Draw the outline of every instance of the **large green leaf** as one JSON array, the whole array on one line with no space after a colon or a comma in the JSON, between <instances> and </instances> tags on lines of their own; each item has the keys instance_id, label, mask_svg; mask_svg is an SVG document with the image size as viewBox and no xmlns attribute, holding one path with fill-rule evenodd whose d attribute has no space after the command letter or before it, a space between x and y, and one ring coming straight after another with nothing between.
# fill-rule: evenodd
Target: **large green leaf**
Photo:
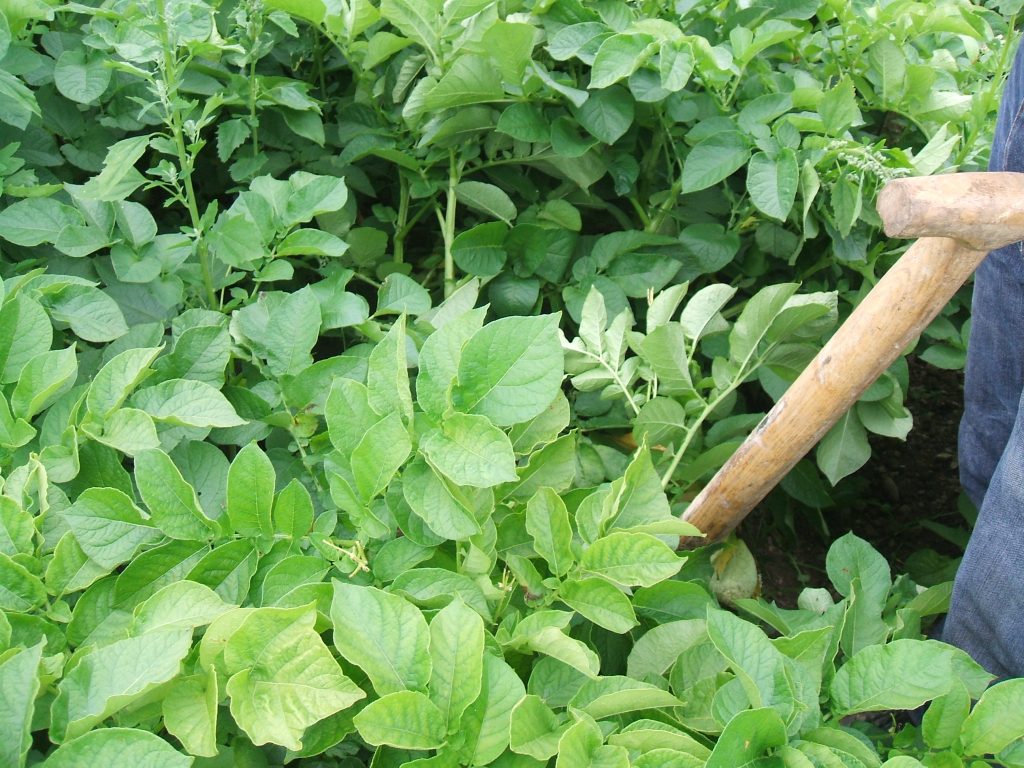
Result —
<instances>
[{"instance_id":1,"label":"large green leaf","mask_svg":"<svg viewBox=\"0 0 1024 768\"><path fill-rule=\"evenodd\" d=\"M799 183L799 172L796 156L793 150L786 148L779 152L777 156L771 157L763 152L756 153L751 159L748 167L746 183L752 202L764 213L776 219L785 220L793 207Z\"/></svg>"},{"instance_id":2,"label":"large green leaf","mask_svg":"<svg viewBox=\"0 0 1024 768\"><path fill-rule=\"evenodd\" d=\"M430 634L422 613L404 598L378 589L335 581L331 615L334 626L334 644L344 658L364 670L379 695L406 690L425 691L431 672L431 659L428 651Z\"/></svg>"},{"instance_id":3,"label":"large green leaf","mask_svg":"<svg viewBox=\"0 0 1024 768\"><path fill-rule=\"evenodd\" d=\"M456 730L464 712L476 699L480 693L483 679L485 633L482 618L461 600L456 598L434 616L430 623L430 650L432 671L429 683L429 697L442 713L449 733Z\"/></svg>"},{"instance_id":4,"label":"large green leaf","mask_svg":"<svg viewBox=\"0 0 1024 768\"><path fill-rule=\"evenodd\" d=\"M273 534L272 513L276 479L273 466L268 457L256 443L250 443L236 455L230 466L227 481L227 515L233 529L243 536L269 536Z\"/></svg>"},{"instance_id":5,"label":"large green leaf","mask_svg":"<svg viewBox=\"0 0 1024 768\"><path fill-rule=\"evenodd\" d=\"M183 379L173 379L137 391L132 399L133 404L159 421L174 425L203 428L243 426L247 422L239 416L231 404L220 391L206 382Z\"/></svg>"},{"instance_id":6,"label":"large green leaf","mask_svg":"<svg viewBox=\"0 0 1024 768\"><path fill-rule=\"evenodd\" d=\"M181 662L191 647L191 629L178 629L152 632L116 641L93 650L66 674L57 687L58 692L51 709L50 736L57 743L81 736L103 720L153 689L179 675Z\"/></svg>"},{"instance_id":7,"label":"large green leaf","mask_svg":"<svg viewBox=\"0 0 1024 768\"><path fill-rule=\"evenodd\" d=\"M515 480L515 458L508 436L484 416L464 413L453 413L442 421L441 428L426 435L421 441L420 448L426 458L440 473L458 485L486 488Z\"/></svg>"},{"instance_id":8,"label":"large green leaf","mask_svg":"<svg viewBox=\"0 0 1024 768\"><path fill-rule=\"evenodd\" d=\"M25 765L25 758L32 741L31 732L35 701L39 688L39 678L38 671L43 651L43 642L29 648L23 649L0 661L0 686L5 694L0 699L0 764L17 768Z\"/></svg>"},{"instance_id":9,"label":"large green leaf","mask_svg":"<svg viewBox=\"0 0 1024 768\"><path fill-rule=\"evenodd\" d=\"M765 754L770 749L784 745L787 741L786 728L777 712L768 708L760 708L741 712L733 717L726 725L706 763L706 768L733 768L755 764L756 758Z\"/></svg>"},{"instance_id":10,"label":"large green leaf","mask_svg":"<svg viewBox=\"0 0 1024 768\"><path fill-rule=\"evenodd\" d=\"M230 677L226 685L232 716L255 744L275 743L296 750L300 749L303 732L312 724L355 703L366 696L343 672L315 629L316 611L313 605L291 609L261 608L249 613L228 640L224 649L224 665Z\"/></svg>"},{"instance_id":11,"label":"large green leaf","mask_svg":"<svg viewBox=\"0 0 1024 768\"><path fill-rule=\"evenodd\" d=\"M130 728L113 727L97 730L83 735L59 747L46 761L47 768L79 768L86 765L129 765L138 768L190 768L194 759L179 752L167 742L151 732Z\"/></svg>"},{"instance_id":12,"label":"large green leaf","mask_svg":"<svg viewBox=\"0 0 1024 768\"><path fill-rule=\"evenodd\" d=\"M684 560L662 541L651 534L616 531L599 539L584 551L580 563L583 569L597 574L624 586L650 586L673 576L682 567Z\"/></svg>"},{"instance_id":13,"label":"large green leaf","mask_svg":"<svg viewBox=\"0 0 1024 768\"><path fill-rule=\"evenodd\" d=\"M463 349L458 370L458 380L453 390L453 402L457 410L486 416L498 426L508 426L532 419L544 411L557 396L563 375L563 356L557 329L560 315L555 314L530 317L511 317L499 319L485 326L472 336Z\"/></svg>"},{"instance_id":14,"label":"large green leaf","mask_svg":"<svg viewBox=\"0 0 1024 768\"><path fill-rule=\"evenodd\" d=\"M373 745L386 745L399 748L420 750L440 747L445 742L445 723L444 714L426 695L417 691L405 690L390 693L366 706L354 719L355 724L364 740Z\"/></svg>"},{"instance_id":15,"label":"large green leaf","mask_svg":"<svg viewBox=\"0 0 1024 768\"><path fill-rule=\"evenodd\" d=\"M459 56L432 89L423 98L423 108L430 110L437 110L474 104L498 101L504 97L500 74L487 58L473 54Z\"/></svg>"},{"instance_id":16,"label":"large green leaf","mask_svg":"<svg viewBox=\"0 0 1024 768\"><path fill-rule=\"evenodd\" d=\"M684 192L695 192L709 187L722 181L744 166L750 156L750 149L743 135L735 131L716 132L701 141L691 149L684 162L682 178L682 187Z\"/></svg>"},{"instance_id":17,"label":"large green leaf","mask_svg":"<svg viewBox=\"0 0 1024 768\"><path fill-rule=\"evenodd\" d=\"M4 302L0 311L0 380L4 383L18 382L24 365L42 350L48 350L52 344L53 330L49 318L39 303L20 293Z\"/></svg>"},{"instance_id":18,"label":"large green leaf","mask_svg":"<svg viewBox=\"0 0 1024 768\"><path fill-rule=\"evenodd\" d=\"M989 754L997 754L1019 739L1024 738L1024 679L1011 679L1002 682L986 690L964 723L960 735L964 754L982 756Z\"/></svg>"},{"instance_id":19,"label":"large green leaf","mask_svg":"<svg viewBox=\"0 0 1024 768\"><path fill-rule=\"evenodd\" d=\"M62 514L85 553L98 564L107 568L113 568L130 559L140 547L161 539L161 532L149 523L127 495L113 488L96 487L85 490L71 506Z\"/></svg>"},{"instance_id":20,"label":"large green leaf","mask_svg":"<svg viewBox=\"0 0 1024 768\"><path fill-rule=\"evenodd\" d=\"M177 467L166 453L160 450L148 450L137 453L134 457L135 478L142 499L148 508L155 525L171 538L193 540L209 539L218 529L215 523L205 516L193 487L185 481Z\"/></svg>"},{"instance_id":21,"label":"large green leaf","mask_svg":"<svg viewBox=\"0 0 1024 768\"><path fill-rule=\"evenodd\" d=\"M836 712L842 714L899 709L913 709L948 692L958 677L967 683L969 689L976 688L975 680L992 680L966 654L953 647L934 641L922 641L905 639L865 648L838 670L830 688L831 702ZM972 676L969 680L963 678L965 671Z\"/></svg>"}]
</instances>

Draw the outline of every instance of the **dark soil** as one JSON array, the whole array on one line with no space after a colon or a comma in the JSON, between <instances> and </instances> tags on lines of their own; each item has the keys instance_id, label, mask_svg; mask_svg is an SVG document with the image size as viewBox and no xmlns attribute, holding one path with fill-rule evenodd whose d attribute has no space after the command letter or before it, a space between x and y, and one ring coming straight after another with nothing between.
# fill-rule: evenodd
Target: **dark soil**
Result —
<instances>
[{"instance_id":1,"label":"dark soil","mask_svg":"<svg viewBox=\"0 0 1024 768\"><path fill-rule=\"evenodd\" d=\"M872 543L889 561L895 574L909 572L922 583L948 579L956 563L948 560L962 554L958 547L921 524L927 522L956 529L967 529L957 505L960 494L956 455L957 433L962 408L963 372L942 370L910 358L911 385L906 402L914 417L914 426L905 442L884 438L872 439L873 457L862 470L833 488L837 506L816 512L782 501L788 508L780 512L777 497L770 516L757 509L738 531L755 555L761 573L763 597L786 607L794 607L800 591L806 586L828 586L824 559L831 541L850 531Z\"/></svg>"}]
</instances>

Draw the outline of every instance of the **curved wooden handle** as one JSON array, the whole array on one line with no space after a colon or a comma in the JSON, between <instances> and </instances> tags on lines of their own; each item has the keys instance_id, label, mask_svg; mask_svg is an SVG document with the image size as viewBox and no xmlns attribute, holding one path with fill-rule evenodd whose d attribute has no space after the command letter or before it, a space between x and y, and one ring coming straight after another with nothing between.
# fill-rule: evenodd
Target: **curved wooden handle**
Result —
<instances>
[{"instance_id":1,"label":"curved wooden handle","mask_svg":"<svg viewBox=\"0 0 1024 768\"><path fill-rule=\"evenodd\" d=\"M729 460L689 506L682 518L704 531L706 538L684 538L680 542L681 547L693 547L717 541L729 533L824 435L922 331L929 324L982 261L987 252L968 249L958 241L940 236L919 239L888 271Z\"/></svg>"}]
</instances>

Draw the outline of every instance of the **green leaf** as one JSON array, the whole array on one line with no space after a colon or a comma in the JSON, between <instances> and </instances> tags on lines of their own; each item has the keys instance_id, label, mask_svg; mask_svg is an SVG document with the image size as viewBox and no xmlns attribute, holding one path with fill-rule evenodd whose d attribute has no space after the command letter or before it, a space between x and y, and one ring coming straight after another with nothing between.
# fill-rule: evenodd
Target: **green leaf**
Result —
<instances>
[{"instance_id":1,"label":"green leaf","mask_svg":"<svg viewBox=\"0 0 1024 768\"><path fill-rule=\"evenodd\" d=\"M216 669L212 665L205 675L199 674L180 677L172 682L162 704L163 723L167 731L176 737L190 754L199 756L212 757L217 754L216 732L218 709L218 690Z\"/></svg>"},{"instance_id":2,"label":"green leaf","mask_svg":"<svg viewBox=\"0 0 1024 768\"><path fill-rule=\"evenodd\" d=\"M342 256L348 249L347 244L337 236L324 231L303 228L293 231L278 244L276 251L277 256L291 256L302 255L335 258Z\"/></svg>"},{"instance_id":3,"label":"green leaf","mask_svg":"<svg viewBox=\"0 0 1024 768\"><path fill-rule=\"evenodd\" d=\"M629 76L647 61L657 50L657 44L654 38L646 34L623 33L612 35L603 41L597 51L591 70L590 89L605 88Z\"/></svg>"},{"instance_id":4,"label":"green leaf","mask_svg":"<svg viewBox=\"0 0 1024 768\"><path fill-rule=\"evenodd\" d=\"M692 648L706 644L708 638L707 625L705 619L681 619L660 624L651 628L636 641L627 659L627 675L637 679L646 679L651 675L664 675L677 661L681 654Z\"/></svg>"},{"instance_id":5,"label":"green leaf","mask_svg":"<svg viewBox=\"0 0 1024 768\"><path fill-rule=\"evenodd\" d=\"M40 116L40 108L33 92L19 79L3 68L0 72L0 103L3 107L0 111L0 120L22 131L26 130L33 116Z\"/></svg>"},{"instance_id":6,"label":"green leaf","mask_svg":"<svg viewBox=\"0 0 1024 768\"><path fill-rule=\"evenodd\" d=\"M159 449L139 452L134 458L135 479L143 501L149 509L155 525L171 538L189 540L199 540L210 538L218 529L215 523L204 515L194 488L185 481L177 467L166 453Z\"/></svg>"},{"instance_id":7,"label":"green leaf","mask_svg":"<svg viewBox=\"0 0 1024 768\"><path fill-rule=\"evenodd\" d=\"M331 442L343 455L350 455L369 429L381 419L371 407L369 401L369 391L366 385L349 378L334 378L325 404L324 413Z\"/></svg>"},{"instance_id":8,"label":"green leaf","mask_svg":"<svg viewBox=\"0 0 1024 768\"><path fill-rule=\"evenodd\" d=\"M437 535L447 539L460 540L479 534L481 529L472 509L466 504L467 500L463 494L456 494L428 463L417 459L404 470L402 477L402 487L405 499L414 513Z\"/></svg>"},{"instance_id":9,"label":"green leaf","mask_svg":"<svg viewBox=\"0 0 1024 768\"><path fill-rule=\"evenodd\" d=\"M46 589L38 577L24 566L4 554L0 554L0 609L17 611L19 613L26 613L42 605L46 600Z\"/></svg>"},{"instance_id":10,"label":"green leaf","mask_svg":"<svg viewBox=\"0 0 1024 768\"><path fill-rule=\"evenodd\" d=\"M417 691L406 690L390 693L371 703L355 716L354 722L362 738L372 745L386 745L403 749L435 749L445 744L445 716L426 695Z\"/></svg>"},{"instance_id":11,"label":"green leaf","mask_svg":"<svg viewBox=\"0 0 1024 768\"><path fill-rule=\"evenodd\" d=\"M102 55L88 60L85 48L69 48L60 55L54 67L53 75L56 88L62 95L75 102L86 105L95 103L105 92L111 80L113 68L107 65Z\"/></svg>"},{"instance_id":12,"label":"green leaf","mask_svg":"<svg viewBox=\"0 0 1024 768\"><path fill-rule=\"evenodd\" d=\"M234 607L224 602L210 587L188 580L173 582L158 590L135 609L130 634L137 636L150 632L177 629L193 629L210 624L218 617Z\"/></svg>"},{"instance_id":13,"label":"green leaf","mask_svg":"<svg viewBox=\"0 0 1024 768\"><path fill-rule=\"evenodd\" d=\"M385 489L412 451L412 445L409 433L398 413L392 412L369 428L362 439L352 451L350 461L356 489L365 501L369 501Z\"/></svg>"},{"instance_id":14,"label":"green leaf","mask_svg":"<svg viewBox=\"0 0 1024 768\"><path fill-rule=\"evenodd\" d=\"M1024 679L1011 679L999 683L986 690L964 723L960 735L964 754L981 756L999 753L1016 741L1024 734Z\"/></svg>"},{"instance_id":15,"label":"green leaf","mask_svg":"<svg viewBox=\"0 0 1024 768\"><path fill-rule=\"evenodd\" d=\"M517 102L507 107L502 113L498 120L495 130L508 135L518 140L528 142L536 142L547 141L550 135L550 127L543 115L537 107L527 102Z\"/></svg>"},{"instance_id":16,"label":"green leaf","mask_svg":"<svg viewBox=\"0 0 1024 768\"><path fill-rule=\"evenodd\" d=\"M835 224L841 236L848 237L860 214L862 209L862 199L861 186L846 178L839 178L832 184L830 196Z\"/></svg>"},{"instance_id":17,"label":"green leaf","mask_svg":"<svg viewBox=\"0 0 1024 768\"><path fill-rule=\"evenodd\" d=\"M142 768L190 768L194 758L182 754L161 738L147 731L128 728L113 727L100 729L83 735L59 747L46 761L47 768L80 768L85 765L130 765Z\"/></svg>"},{"instance_id":18,"label":"green leaf","mask_svg":"<svg viewBox=\"0 0 1024 768\"><path fill-rule=\"evenodd\" d=\"M503 246L509 228L502 222L489 222L472 228L461 233L454 240L452 246L452 254L457 266L462 270L470 274L484 277L498 274L506 262L507 254Z\"/></svg>"},{"instance_id":19,"label":"green leaf","mask_svg":"<svg viewBox=\"0 0 1024 768\"><path fill-rule=\"evenodd\" d=\"M272 511L276 480L273 464L257 443L251 442L240 451L230 465L227 478L227 515L233 530L241 535L253 537L273 535Z\"/></svg>"},{"instance_id":20,"label":"green leaf","mask_svg":"<svg viewBox=\"0 0 1024 768\"><path fill-rule=\"evenodd\" d=\"M140 452L158 448L160 444L155 425L149 414L135 408L120 408L103 420L102 427L89 422L84 423L81 428L83 433L100 443L133 457Z\"/></svg>"},{"instance_id":21,"label":"green leaf","mask_svg":"<svg viewBox=\"0 0 1024 768\"><path fill-rule=\"evenodd\" d=\"M274 503L272 514L272 522L275 533L297 540L308 534L312 527L314 519L314 510L313 501L308 490L298 479L292 479L288 484L278 495Z\"/></svg>"},{"instance_id":22,"label":"green leaf","mask_svg":"<svg viewBox=\"0 0 1024 768\"><path fill-rule=\"evenodd\" d=\"M439 23L444 0L382 0L380 7L380 14L407 37L413 39L426 49L435 60L438 56L440 29Z\"/></svg>"},{"instance_id":23,"label":"green leaf","mask_svg":"<svg viewBox=\"0 0 1024 768\"><path fill-rule=\"evenodd\" d=\"M300 290L289 294L271 310L266 327L266 338L267 362L270 373L277 377L296 374L309 367L313 362L311 351L319 336L321 320L319 302L310 287L306 286Z\"/></svg>"},{"instance_id":24,"label":"green leaf","mask_svg":"<svg viewBox=\"0 0 1024 768\"><path fill-rule=\"evenodd\" d=\"M535 551L545 559L553 575L560 576L567 574L575 562L572 546L573 535L565 503L551 487L541 487L526 504L526 528L532 538Z\"/></svg>"},{"instance_id":25,"label":"green leaf","mask_svg":"<svg viewBox=\"0 0 1024 768\"><path fill-rule=\"evenodd\" d=\"M585 682L570 702L569 706L583 711L598 721L619 714L641 710L680 706L681 702L670 693L650 683L646 683L623 676L604 676Z\"/></svg>"},{"instance_id":26,"label":"green leaf","mask_svg":"<svg viewBox=\"0 0 1024 768\"><path fill-rule=\"evenodd\" d=\"M748 167L746 183L748 192L754 205L765 214L779 220L785 221L793 207L799 183L799 171L795 151L785 147L774 159L763 152L756 153L751 159Z\"/></svg>"},{"instance_id":27,"label":"green leaf","mask_svg":"<svg viewBox=\"0 0 1024 768\"><path fill-rule=\"evenodd\" d=\"M431 675L431 662L428 650L429 631L422 613L404 598L375 588L343 583L335 580L331 616L334 627L334 644L345 659L365 671L379 696L405 690L424 690Z\"/></svg>"},{"instance_id":28,"label":"green leaf","mask_svg":"<svg viewBox=\"0 0 1024 768\"><path fill-rule=\"evenodd\" d=\"M18 381L25 365L42 350L48 350L52 344L53 330L49 318L41 306L35 301L20 293L4 302L0 312L0 383L10 383Z\"/></svg>"},{"instance_id":29,"label":"green leaf","mask_svg":"<svg viewBox=\"0 0 1024 768\"><path fill-rule=\"evenodd\" d=\"M778 713L768 707L739 712L726 725L706 763L706 768L733 768L753 765L758 757L764 755L769 749L787 744L786 728Z\"/></svg>"},{"instance_id":30,"label":"green leaf","mask_svg":"<svg viewBox=\"0 0 1024 768\"><path fill-rule=\"evenodd\" d=\"M552 710L537 696L527 693L512 710L510 728L510 746L513 752L530 756L537 760L546 761L558 751L558 742L568 726L560 724L559 720Z\"/></svg>"},{"instance_id":31,"label":"green leaf","mask_svg":"<svg viewBox=\"0 0 1024 768\"><path fill-rule=\"evenodd\" d=\"M965 722L971 710L971 698L966 686L958 680L953 685L950 691L932 701L922 719L921 732L927 744L934 749L948 749L959 739ZM1006 722L1001 717L999 723ZM1020 732L1024 727L1016 729Z\"/></svg>"},{"instance_id":32,"label":"green leaf","mask_svg":"<svg viewBox=\"0 0 1024 768\"><path fill-rule=\"evenodd\" d=\"M592 577L579 579L570 579L563 582L558 593L559 598L585 618L611 632L622 634L632 629L638 623L629 599L622 591L603 579Z\"/></svg>"},{"instance_id":33,"label":"green leaf","mask_svg":"<svg viewBox=\"0 0 1024 768\"><path fill-rule=\"evenodd\" d=\"M437 110L460 106L499 101L505 97L499 72L487 58L473 54L466 54L457 58L441 78L423 97L423 108L427 110Z\"/></svg>"},{"instance_id":34,"label":"green leaf","mask_svg":"<svg viewBox=\"0 0 1024 768\"><path fill-rule=\"evenodd\" d=\"M74 346L65 349L43 352L30 359L23 369L11 397L11 409L14 416L30 421L34 416L48 407L73 386L78 376L78 362Z\"/></svg>"},{"instance_id":35,"label":"green leaf","mask_svg":"<svg viewBox=\"0 0 1024 768\"><path fill-rule=\"evenodd\" d=\"M855 410L849 411L841 417L820 442L816 450L816 459L818 466L833 485L862 467L871 456L871 449L866 431Z\"/></svg>"},{"instance_id":36,"label":"green leaf","mask_svg":"<svg viewBox=\"0 0 1024 768\"><path fill-rule=\"evenodd\" d=\"M894 109L899 107L906 91L908 62L906 55L900 47L887 38L881 38L872 44L868 51L868 62L870 66L869 77L874 85L880 103L883 107Z\"/></svg>"},{"instance_id":37,"label":"green leaf","mask_svg":"<svg viewBox=\"0 0 1024 768\"><path fill-rule=\"evenodd\" d=\"M142 134L113 143L107 152L101 172L89 180L82 188L82 196L92 200L114 202L125 199L147 180L135 168L135 164L148 149L152 138L151 134Z\"/></svg>"},{"instance_id":38,"label":"green leaf","mask_svg":"<svg viewBox=\"0 0 1024 768\"><path fill-rule=\"evenodd\" d=\"M32 515L20 507L18 503L8 496L0 496L0 552L12 557L18 554L32 555L34 551L34 539L36 531Z\"/></svg>"},{"instance_id":39,"label":"green leaf","mask_svg":"<svg viewBox=\"0 0 1024 768\"><path fill-rule=\"evenodd\" d=\"M248 593L257 567L258 555L252 540L238 539L222 544L206 554L192 567L185 578L210 587L226 602L240 605Z\"/></svg>"},{"instance_id":40,"label":"green leaf","mask_svg":"<svg viewBox=\"0 0 1024 768\"><path fill-rule=\"evenodd\" d=\"M672 576L679 571L685 559L680 557L661 540L649 534L616 531L599 539L584 551L580 564L583 569L594 573L624 586L651 586Z\"/></svg>"},{"instance_id":41,"label":"green leaf","mask_svg":"<svg viewBox=\"0 0 1024 768\"><path fill-rule=\"evenodd\" d=\"M166 631L155 631L136 637L125 638L97 648L85 656L66 674L57 687L58 694L52 705L50 735L57 743L81 736L103 720L158 686L174 678L180 671L180 665L191 647L191 630L178 629Z\"/></svg>"},{"instance_id":42,"label":"green leaf","mask_svg":"<svg viewBox=\"0 0 1024 768\"><path fill-rule=\"evenodd\" d=\"M798 287L795 283L768 285L758 291L747 303L729 334L730 359L738 364L745 366L755 357L762 342L766 340L773 322L783 311Z\"/></svg>"},{"instance_id":43,"label":"green leaf","mask_svg":"<svg viewBox=\"0 0 1024 768\"><path fill-rule=\"evenodd\" d=\"M948 693L959 674L959 666L977 667L962 651L935 641L901 639L882 645L874 645L864 648L838 670L830 688L831 703L839 715L893 709L915 709L928 701Z\"/></svg>"},{"instance_id":44,"label":"green leaf","mask_svg":"<svg viewBox=\"0 0 1024 768\"><path fill-rule=\"evenodd\" d=\"M784 657L757 625L743 620L728 612L717 610L708 610L707 632L715 646L727 660L740 681L747 698L754 707L769 706L791 709L793 705L792 692L785 682L785 666Z\"/></svg>"},{"instance_id":45,"label":"green leaf","mask_svg":"<svg viewBox=\"0 0 1024 768\"><path fill-rule=\"evenodd\" d=\"M74 209L51 198L30 198L15 202L0 212L0 236L14 244L28 247L37 246L43 243L53 243L64 228L80 222L80 217Z\"/></svg>"},{"instance_id":46,"label":"green leaf","mask_svg":"<svg viewBox=\"0 0 1024 768\"><path fill-rule=\"evenodd\" d=\"M483 679L485 632L481 617L460 599L456 598L434 616L430 623L430 651L432 671L429 683L429 698L441 712L448 732L454 732L467 708L474 702L480 693Z\"/></svg>"},{"instance_id":47,"label":"green leaf","mask_svg":"<svg viewBox=\"0 0 1024 768\"><path fill-rule=\"evenodd\" d=\"M397 412L405 422L411 422L413 414L413 407L407 369L405 319L403 315L392 327L384 338L374 348L369 357L367 380L367 396L369 405L379 414L384 415Z\"/></svg>"},{"instance_id":48,"label":"green leaf","mask_svg":"<svg viewBox=\"0 0 1024 768\"><path fill-rule=\"evenodd\" d=\"M0 664L0 684L4 693L0 706L0 763L15 768L25 765L25 759L32 742L31 733L35 701L40 685L38 671L45 643L39 643L32 647L23 649L11 655L6 654Z\"/></svg>"},{"instance_id":49,"label":"green leaf","mask_svg":"<svg viewBox=\"0 0 1024 768\"><path fill-rule=\"evenodd\" d=\"M746 164L750 155L750 150L743 135L735 131L725 131L711 134L692 148L685 158L682 176L682 192L689 193L705 189L726 179Z\"/></svg>"},{"instance_id":50,"label":"green leaf","mask_svg":"<svg viewBox=\"0 0 1024 768\"><path fill-rule=\"evenodd\" d=\"M239 416L231 404L219 390L204 382L185 379L174 379L139 390L131 399L135 406L151 415L155 420L178 426L204 428L244 426L247 422Z\"/></svg>"},{"instance_id":51,"label":"green leaf","mask_svg":"<svg viewBox=\"0 0 1024 768\"><path fill-rule=\"evenodd\" d=\"M105 416L121 406L125 400L152 371L149 367L163 347L153 348L133 348L117 354L106 363L93 378L86 399L88 411L99 416Z\"/></svg>"},{"instance_id":52,"label":"green leaf","mask_svg":"<svg viewBox=\"0 0 1024 768\"><path fill-rule=\"evenodd\" d=\"M226 328L216 325L202 325L185 330L178 336L170 353L156 360L153 364L156 381L160 382L172 379L190 379L205 382L217 388L224 387L225 369L231 357L231 338Z\"/></svg>"},{"instance_id":53,"label":"green leaf","mask_svg":"<svg viewBox=\"0 0 1024 768\"><path fill-rule=\"evenodd\" d=\"M499 187L489 183L474 181L461 181L455 188L456 196L460 203L480 212L509 224L517 215L517 209L510 196Z\"/></svg>"},{"instance_id":54,"label":"green leaf","mask_svg":"<svg viewBox=\"0 0 1024 768\"><path fill-rule=\"evenodd\" d=\"M231 676L226 686L233 718L256 745L276 743L295 751L301 749L303 732L312 724L359 701L366 695L345 675L314 627L317 614L313 605L290 609L260 608L250 613L230 636L224 649L224 666Z\"/></svg>"},{"instance_id":55,"label":"green leaf","mask_svg":"<svg viewBox=\"0 0 1024 768\"><path fill-rule=\"evenodd\" d=\"M521 84L525 70L531 59L537 28L532 24L502 21L498 20L489 26L484 34L482 42L491 59L497 63L503 80L513 84Z\"/></svg>"},{"instance_id":56,"label":"green leaf","mask_svg":"<svg viewBox=\"0 0 1024 768\"><path fill-rule=\"evenodd\" d=\"M420 351L419 370L416 380L416 391L417 401L425 412L439 419L450 408L450 389L458 373L458 368L464 345L482 326L486 312L482 307L468 312L446 324L427 338ZM486 224L476 228L497 226L504 227L500 224Z\"/></svg>"},{"instance_id":57,"label":"green leaf","mask_svg":"<svg viewBox=\"0 0 1024 768\"><path fill-rule=\"evenodd\" d=\"M131 559L141 546L160 540L161 532L144 519L141 512L127 495L113 488L92 487L82 492L76 500L62 515L86 554L99 565L111 569Z\"/></svg>"},{"instance_id":58,"label":"green leaf","mask_svg":"<svg viewBox=\"0 0 1024 768\"><path fill-rule=\"evenodd\" d=\"M44 297L44 305L48 309L52 319L69 325L74 333L84 340L92 342L109 342L127 333L128 327L118 304L107 294L93 286L72 284Z\"/></svg>"},{"instance_id":59,"label":"green leaf","mask_svg":"<svg viewBox=\"0 0 1024 768\"><path fill-rule=\"evenodd\" d=\"M290 226L307 222L319 215L336 211L343 208L348 198L348 193L344 179L332 176L317 175L298 170L290 176L288 182L290 190L283 213L284 224Z\"/></svg>"},{"instance_id":60,"label":"green leaf","mask_svg":"<svg viewBox=\"0 0 1024 768\"><path fill-rule=\"evenodd\" d=\"M484 656L484 673L481 694L465 714L460 731L466 734L466 741L471 750L473 765L487 765L508 749L512 710L525 694L525 687L515 671L502 659L487 652Z\"/></svg>"},{"instance_id":61,"label":"green leaf","mask_svg":"<svg viewBox=\"0 0 1024 768\"><path fill-rule=\"evenodd\" d=\"M853 82L847 74L841 80L826 91L818 105L818 110L824 124L826 133L833 136L840 136L847 128L862 122L861 114L857 106Z\"/></svg>"},{"instance_id":62,"label":"green leaf","mask_svg":"<svg viewBox=\"0 0 1024 768\"><path fill-rule=\"evenodd\" d=\"M453 413L442 421L441 428L430 433L421 439L420 449L429 462L442 474L457 485L485 488L516 480L515 458L508 436L494 425L484 416L462 413Z\"/></svg>"},{"instance_id":63,"label":"green leaf","mask_svg":"<svg viewBox=\"0 0 1024 768\"><path fill-rule=\"evenodd\" d=\"M560 314L529 317L512 317L502 318L486 325L465 344L459 364L458 381L452 393L454 407L463 412L483 415L499 426L508 426L532 419L547 409L558 393L563 375L563 355L557 330Z\"/></svg>"},{"instance_id":64,"label":"green leaf","mask_svg":"<svg viewBox=\"0 0 1024 768\"><path fill-rule=\"evenodd\" d=\"M620 87L614 87L596 92L574 113L580 125L596 138L606 144L613 144L624 135L633 123L635 112L634 103L628 92Z\"/></svg>"}]
</instances>

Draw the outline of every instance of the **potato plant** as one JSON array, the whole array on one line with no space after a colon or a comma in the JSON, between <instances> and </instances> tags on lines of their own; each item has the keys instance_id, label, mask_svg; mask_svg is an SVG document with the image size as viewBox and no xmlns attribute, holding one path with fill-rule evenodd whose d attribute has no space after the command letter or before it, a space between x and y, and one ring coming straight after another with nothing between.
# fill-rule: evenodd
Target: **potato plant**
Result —
<instances>
[{"instance_id":1,"label":"potato plant","mask_svg":"<svg viewBox=\"0 0 1024 768\"><path fill-rule=\"evenodd\" d=\"M978 166L1009 57L1013 7L954 2L582 2L578 0L166 0L90 3L0 1L0 766L403 766L817 766L1024 765L1019 681L997 684L966 655L921 635L948 603L949 584L920 588L856 536L837 540L827 558L830 587L807 590L789 611L754 597L742 545L679 553L686 499L729 455L897 252L879 236L870 200L886 178ZM909 428L906 367L894 366L786 486L799 499L856 470L868 457L867 431L901 438ZM955 307L928 331L925 356L954 367L962 350L962 313ZM928 706L921 727L878 729L860 715Z\"/></svg>"}]
</instances>

